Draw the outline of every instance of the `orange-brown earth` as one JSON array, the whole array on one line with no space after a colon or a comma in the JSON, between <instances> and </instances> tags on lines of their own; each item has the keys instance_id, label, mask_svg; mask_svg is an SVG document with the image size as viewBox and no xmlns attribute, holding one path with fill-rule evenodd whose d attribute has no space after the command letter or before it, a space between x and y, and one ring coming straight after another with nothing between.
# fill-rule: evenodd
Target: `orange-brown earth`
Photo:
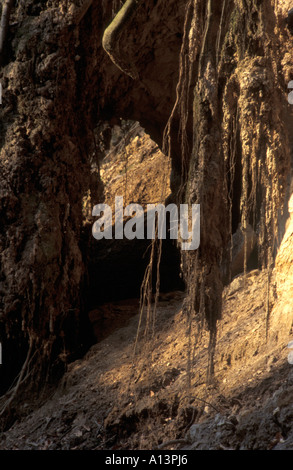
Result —
<instances>
[{"instance_id":1,"label":"orange-brown earth","mask_svg":"<svg viewBox=\"0 0 293 470\"><path fill-rule=\"evenodd\" d=\"M188 321L182 310L183 292L175 292L162 297L158 305L155 333L151 342L144 342L143 323L138 338L136 356L134 350L138 329L139 315L131 317L123 327L117 329L92 347L85 357L69 365L68 369L58 389L41 407L13 425L10 430L1 435L0 449L154 449L166 442L169 449L272 449L281 448L292 449L292 417L293 367L287 362L286 334L276 342L270 337L266 342L266 274L255 271L248 274L246 281L243 275L236 278L225 291L223 319L220 324L216 353L215 382L210 386L205 385L208 338L206 334L196 337L197 326L193 321L190 332ZM129 300L128 313L135 313L133 302ZM184 439L176 444L167 442L175 439ZM127 302L123 302L123 309L127 309ZM29 413L24 404L23 413Z\"/></svg>"}]
</instances>

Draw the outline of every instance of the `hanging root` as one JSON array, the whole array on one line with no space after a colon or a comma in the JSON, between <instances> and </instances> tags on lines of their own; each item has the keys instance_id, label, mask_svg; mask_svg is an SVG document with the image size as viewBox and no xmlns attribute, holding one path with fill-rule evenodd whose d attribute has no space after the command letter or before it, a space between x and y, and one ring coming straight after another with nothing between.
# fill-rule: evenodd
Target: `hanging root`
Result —
<instances>
[{"instance_id":1,"label":"hanging root","mask_svg":"<svg viewBox=\"0 0 293 470\"><path fill-rule=\"evenodd\" d=\"M177 194L177 198L179 202L183 199L188 175L189 151L187 132L187 128L189 116L189 99L193 68L194 55L195 51L191 51L189 47L189 33L194 12L193 0L189 0L186 7L185 18L183 30L183 37L180 54L179 63L179 77L176 89L176 99L163 134L163 152L171 159L172 149L171 128L177 112L179 115L179 134L181 150L181 182Z\"/></svg>"},{"instance_id":2,"label":"hanging root","mask_svg":"<svg viewBox=\"0 0 293 470\"><path fill-rule=\"evenodd\" d=\"M158 228L156 225L156 232L155 237L151 244L151 248L150 259L144 275L143 281L141 286L140 299L140 308L139 321L136 338L134 349L134 355L136 354L139 337L141 330L142 322L145 311L146 311L146 322L144 332L144 337L147 339L152 339L155 333L156 315L160 289L160 272L159 274L162 251L162 240L158 238ZM153 273L155 257L157 254L156 275L156 282L154 300L153 299Z\"/></svg>"},{"instance_id":3,"label":"hanging root","mask_svg":"<svg viewBox=\"0 0 293 470\"><path fill-rule=\"evenodd\" d=\"M139 321L136 338L134 349L134 354L136 354L139 337L141 330L142 324L145 308L147 312L146 326L145 327L144 335L147 336L149 332L149 327L151 323L154 323L153 312L151 303L152 297L152 276L154 259L155 251L155 244L156 240L153 240L151 244L151 249L150 260L146 269L141 287L140 294L140 308Z\"/></svg>"},{"instance_id":4,"label":"hanging root","mask_svg":"<svg viewBox=\"0 0 293 470\"><path fill-rule=\"evenodd\" d=\"M132 19L134 14L137 10L138 6L142 4L142 0L127 0L108 27L105 31L103 36L102 43L104 49L114 64L124 73L134 79L138 79L138 73L135 66L131 61L131 57L124 57L122 50L127 50L127 46L120 48L121 36L123 32Z\"/></svg>"},{"instance_id":5,"label":"hanging root","mask_svg":"<svg viewBox=\"0 0 293 470\"><path fill-rule=\"evenodd\" d=\"M26 372L31 358L33 347L33 341L31 337L28 352L25 361L19 374L17 382L15 386L10 392L11 394L9 398L5 403L2 408L0 412L0 417L9 409L18 392L19 388L24 381L28 378L29 374L25 375Z\"/></svg>"},{"instance_id":6,"label":"hanging root","mask_svg":"<svg viewBox=\"0 0 293 470\"><path fill-rule=\"evenodd\" d=\"M0 26L0 66L2 66L4 61L5 48L9 25L9 22L12 6L13 8L14 0L4 0L2 8L2 12Z\"/></svg>"},{"instance_id":7,"label":"hanging root","mask_svg":"<svg viewBox=\"0 0 293 470\"><path fill-rule=\"evenodd\" d=\"M155 219L154 238L151 243L150 247L151 247L150 259L144 275L140 293L140 308L139 321L135 344L134 351L134 356L136 353L144 313L146 309L146 322L144 334L146 339L152 339L154 335L155 330L157 306L160 290L160 266L162 254L162 239L158 233L158 218ZM164 204L166 200L168 186L167 173L163 172L163 176L161 184L160 204ZM154 303L153 301L153 273L155 261L156 256L156 270Z\"/></svg>"}]
</instances>

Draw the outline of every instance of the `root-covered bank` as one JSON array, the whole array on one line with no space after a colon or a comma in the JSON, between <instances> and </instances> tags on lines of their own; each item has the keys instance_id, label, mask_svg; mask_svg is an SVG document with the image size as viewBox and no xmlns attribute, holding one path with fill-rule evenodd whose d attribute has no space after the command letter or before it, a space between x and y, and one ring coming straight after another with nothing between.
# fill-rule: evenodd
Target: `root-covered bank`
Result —
<instances>
[{"instance_id":1,"label":"root-covered bank","mask_svg":"<svg viewBox=\"0 0 293 470\"><path fill-rule=\"evenodd\" d=\"M27 396L60 376L68 362L87 349L92 340L87 317L87 299L93 296L89 289L94 283L88 279L88 262L92 254L91 225L85 223L82 202L89 195L93 206L101 202L103 189L92 166L98 153L93 131L104 121L112 126L122 118L138 121L172 160L171 199L177 202L201 204L201 244L199 250L182 254L182 270L186 285L185 312L191 323L195 317L200 327L206 325L210 333L210 358L207 367L209 377L213 376L213 362L217 325L221 317L223 284L229 283L231 277L232 239L238 228L243 231L245 240L251 227L258 241L253 260L249 260L246 241L243 252L243 270L251 262L253 266L268 270L268 281L285 227L286 203L290 192L292 147L292 112L287 100L287 84L293 79L292 38L286 21L289 2L257 1L147 0L133 10L125 22L119 22L119 34L115 35L111 26L118 1L51 1L41 2L18 2L12 10L0 78L3 89L3 103L0 109L0 201L1 207L0 242L1 255L0 278L0 330L3 349L3 364L0 370L0 393L9 391L2 401L2 417L13 422L12 404L26 389ZM111 61L102 46L104 32L109 25L112 32L110 44L115 63ZM129 67L137 73L123 73L125 61ZM268 326L270 306L268 301Z\"/></svg>"}]
</instances>

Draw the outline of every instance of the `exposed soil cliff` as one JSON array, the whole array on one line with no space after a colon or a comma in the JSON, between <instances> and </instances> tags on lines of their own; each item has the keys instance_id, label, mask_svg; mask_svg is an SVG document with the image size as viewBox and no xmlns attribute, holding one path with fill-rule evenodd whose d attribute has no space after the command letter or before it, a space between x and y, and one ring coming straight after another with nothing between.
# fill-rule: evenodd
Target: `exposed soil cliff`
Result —
<instances>
[{"instance_id":1,"label":"exposed soil cliff","mask_svg":"<svg viewBox=\"0 0 293 470\"><path fill-rule=\"evenodd\" d=\"M107 119L119 121L120 117L136 119L149 126L158 137L167 121L173 99L178 75L177 64L181 40L181 24L180 9L160 4L154 7L154 26L161 24L162 16L172 18L172 34L168 45L169 57L172 67L162 67L161 59L166 57L165 38L169 30L165 26L156 39L158 48L154 48L153 30L146 30L141 40L145 47L141 47L141 63L146 73L147 64L154 61L160 68L149 66L149 85L158 97L152 96L139 82L135 83L110 62L102 47L102 34L113 13L112 2L93 2L89 9L83 9L84 2L52 2L46 3L20 2L12 12L10 34L7 42L6 61L1 72L3 103L1 111L1 339L7 358L1 369L1 390L5 391L21 368L26 356L39 364L34 370L39 375L34 383L43 383L56 365L55 376L67 354L75 353L86 345L88 336L83 311L85 300L80 293L85 286L85 264L91 231L83 227L82 199L90 191L94 203L100 200L100 191L96 175L91 173L94 145L94 130L99 121ZM148 24L145 20L153 5L147 5L140 20ZM140 24L133 31L133 39Z\"/></svg>"},{"instance_id":2,"label":"exposed soil cliff","mask_svg":"<svg viewBox=\"0 0 293 470\"><path fill-rule=\"evenodd\" d=\"M4 48L0 76L3 93L0 109L0 339L3 351L3 363L0 367L0 393L8 392L1 398L0 421L6 429L25 412L24 400L29 402L40 389L62 377L70 362L83 354L95 340L105 337L103 322L87 313L107 300L137 296L147 263L138 265L136 272L128 269L123 244L98 250L92 236L91 207L123 190L125 196L153 197L162 189L159 180L164 173L159 162L165 162L170 180L164 196L175 203L201 204L201 241L199 250L181 253L181 269L186 287L179 324L188 330L187 339L180 336L181 346L195 337L198 342L194 352L202 357L199 369L201 381L234 380L225 369L237 355L229 346L229 333L224 331L225 309L234 309L243 323L235 321L235 336L244 334L249 306L244 302L251 286L251 305L262 312L256 321L261 332L253 337L253 351L262 355L261 370L268 359L267 344L276 352L277 361L281 361L280 352L292 334L292 209L288 202L291 196L293 107L288 103L288 82L293 79L292 33L288 16L292 1L254 0L166 0L126 1L124 10L115 16L122 2L107 0L42 1L17 2L12 9ZM142 145L148 155L144 162L141 183L133 187L129 179L120 186L118 175L122 154L101 164L109 148L109 133L122 119L139 122L163 153L149 140ZM107 418L106 427L111 437L103 436L97 446L112 444L115 423L136 436L128 441L119 435L119 445L142 447L156 445L167 437L179 437L174 429L163 431L159 439L137 437L136 419L151 416L136 401L125 414L113 409L106 413L104 405L99 419ZM253 268L261 273L244 285L239 303L225 302L227 292L233 292L236 230L243 234L240 261L245 272ZM178 288L178 247L168 247L161 267L165 273L166 289ZM176 419L184 383L166 404L164 398L154 401L158 416L171 408L165 419ZM137 174L139 152L133 139L125 151L134 166L127 169L127 176ZM286 413L278 419L282 439L286 440L291 431ZM195 405L185 409L180 437L194 415ZM140 261L145 247L136 245L128 251L134 263ZM187 390L196 386L191 370L192 360L187 354ZM223 445L254 447L248 436L241 443L229 437ZM274 426L258 447L268 447L276 430ZM225 393L236 397L240 383L234 383ZM151 187L145 192L148 167L152 170ZM258 291L265 289L263 306L258 305ZM249 363L244 352L243 366L248 375ZM149 388L148 378L147 392L152 400L157 391ZM140 393L133 384L133 390L123 390L127 395ZM282 377L277 384L271 379L272 389L281 387ZM152 368L159 367L158 357L153 359ZM107 404L105 383L101 392ZM46 441L36 444L42 448L50 445ZM283 364L278 370L290 374ZM175 360L172 370L181 370ZM217 330L221 341L217 350ZM121 269L115 279L115 266ZM156 147L153 163L150 155ZM114 161L116 180L112 178ZM245 383L247 376L236 379ZM169 374L165 368L158 375ZM119 286L118 277L126 281ZM228 314L226 321L234 323Z\"/></svg>"}]
</instances>

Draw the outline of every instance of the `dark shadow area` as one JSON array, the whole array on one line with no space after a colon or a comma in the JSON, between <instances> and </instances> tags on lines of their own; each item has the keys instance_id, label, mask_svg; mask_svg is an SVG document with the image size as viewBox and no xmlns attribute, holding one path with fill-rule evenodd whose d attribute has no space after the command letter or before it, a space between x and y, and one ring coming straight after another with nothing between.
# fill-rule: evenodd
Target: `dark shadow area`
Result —
<instances>
[{"instance_id":1,"label":"dark shadow area","mask_svg":"<svg viewBox=\"0 0 293 470\"><path fill-rule=\"evenodd\" d=\"M89 285L89 294L87 298L88 310L106 302L126 299L131 298L139 298L142 281L150 258L151 245L151 240L103 240L93 242L92 255L88 265ZM184 283L180 275L180 253L178 249L171 240L163 240L162 249L162 255L160 265L160 292L167 292L175 290L184 290ZM153 289L155 289L157 263L155 259L154 266L154 272Z\"/></svg>"}]
</instances>

